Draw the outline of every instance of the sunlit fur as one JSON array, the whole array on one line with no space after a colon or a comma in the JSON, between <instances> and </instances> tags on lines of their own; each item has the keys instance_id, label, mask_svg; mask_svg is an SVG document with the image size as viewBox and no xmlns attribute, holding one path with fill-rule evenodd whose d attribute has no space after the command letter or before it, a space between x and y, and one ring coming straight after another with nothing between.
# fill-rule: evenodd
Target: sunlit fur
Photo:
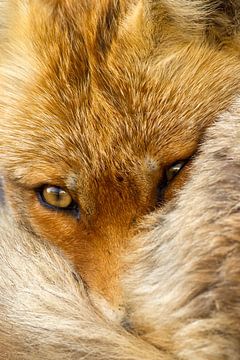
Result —
<instances>
[{"instance_id":1,"label":"sunlit fur","mask_svg":"<svg viewBox=\"0 0 240 360\"><path fill-rule=\"evenodd\" d=\"M225 126L211 129L213 140L207 139L201 156L198 152L199 146L205 142L205 132L231 105L240 89L240 5L239 0L31 0L0 0L0 169L6 208L14 225L2 225L2 280L2 315L3 327L0 348L6 351L5 357L22 359L42 357L57 358L71 351L73 359L85 355L91 359L118 358L169 359L238 359L239 341L236 328L238 322L238 254L236 249L239 233L238 165L238 135L234 136L234 115L238 120L238 114L225 113ZM62 187L69 192L80 208L79 216L52 210L42 204L36 190L46 184ZM181 160L189 160L182 171L163 189L166 168ZM19 235L7 234L16 223L20 230ZM36 263L35 239L39 239L39 259ZM46 331L57 323L57 317L62 328L55 331ZM20 299L32 310L26 311L18 307ZM68 310L62 297L70 297ZM83 280L77 282L71 271ZM55 283L58 290L50 290ZM36 286L36 294L30 286Z\"/></svg>"},{"instance_id":2,"label":"sunlit fur","mask_svg":"<svg viewBox=\"0 0 240 360\"><path fill-rule=\"evenodd\" d=\"M55 248L24 232L16 229L10 220L1 211L0 224L1 235L0 240L0 259L1 263L0 272L1 277L0 288L0 339L1 359L22 360L30 360L81 359L85 358L92 359L158 359L158 351L152 346L128 333L119 325L112 324L109 319L102 316L97 306L92 303L88 290L73 268Z\"/></svg>"},{"instance_id":3,"label":"sunlit fur","mask_svg":"<svg viewBox=\"0 0 240 360\"><path fill-rule=\"evenodd\" d=\"M108 314L100 310L99 299L94 299L90 289L86 286L74 269L57 249L32 235L16 229L15 225L2 212L0 219L0 278L0 338L1 358L15 360L54 360L67 359L114 360L118 359L127 360L195 360L238 360L240 351L240 336L239 332L240 312L240 212L240 113L238 104L238 110L233 110L224 114L217 124L211 127L195 160L191 177L187 185L180 191L174 204L170 203L164 213L153 214L146 219L142 230L144 234L131 240L132 252L123 258L130 263L130 271L122 277L125 294L124 302L127 310L124 321L118 322L109 320Z\"/></svg>"},{"instance_id":4,"label":"sunlit fur","mask_svg":"<svg viewBox=\"0 0 240 360\"><path fill-rule=\"evenodd\" d=\"M8 0L0 1L2 22L0 29L1 38L0 95L0 143L1 149L0 170L4 178L6 202L12 208L19 223L30 231L58 245L74 263L86 283L109 301L117 309L122 307L122 292L119 279L126 266L122 263L122 254L129 251L129 241L136 232L138 222L158 206L162 207L170 201L186 181L191 171L191 161L169 185L158 200L157 195L164 181L164 170L177 161L189 158L195 153L205 130L232 101L240 86L239 35L239 1L206 1L90 0ZM43 206L36 195L36 188L45 184L56 185L68 190L80 206L80 218L62 212L54 212Z\"/></svg>"},{"instance_id":5,"label":"sunlit fur","mask_svg":"<svg viewBox=\"0 0 240 360\"><path fill-rule=\"evenodd\" d=\"M227 113L210 129L193 166L191 178L179 195L176 202L170 204L166 211L151 215L145 222L145 234L136 238L134 244L137 249L130 257L131 265L131 276L125 280L126 296L130 293L132 297L128 303L130 317L129 321L146 340L158 347L160 346L175 355L177 359L206 359L210 360L239 359L240 349L240 336L239 332L240 312L240 203L240 101L235 109Z\"/></svg>"}]
</instances>

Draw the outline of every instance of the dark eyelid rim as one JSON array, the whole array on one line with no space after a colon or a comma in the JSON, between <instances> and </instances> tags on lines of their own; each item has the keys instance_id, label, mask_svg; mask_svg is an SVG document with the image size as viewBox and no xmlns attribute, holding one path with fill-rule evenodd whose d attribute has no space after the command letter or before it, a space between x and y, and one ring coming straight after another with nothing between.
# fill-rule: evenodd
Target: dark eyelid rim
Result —
<instances>
[{"instance_id":1,"label":"dark eyelid rim","mask_svg":"<svg viewBox=\"0 0 240 360\"><path fill-rule=\"evenodd\" d=\"M48 180L50 181L41 181L30 185L28 184L19 183L16 179L11 178L9 180L16 184L16 185L24 190L29 191L33 191L35 192L44 187L47 186L57 187L62 189L69 193L72 197L74 199L76 199L76 192L73 191L73 190L66 187L63 181L61 182L56 180L56 182L54 181Z\"/></svg>"},{"instance_id":2,"label":"dark eyelid rim","mask_svg":"<svg viewBox=\"0 0 240 360\"><path fill-rule=\"evenodd\" d=\"M76 195L70 190L63 185L59 185L50 183L39 183L41 184L37 184L33 187L27 189L35 192L37 192L36 193L43 190L46 187L54 187L59 188L63 190L69 194L76 203L79 202L76 199Z\"/></svg>"},{"instance_id":3,"label":"dark eyelid rim","mask_svg":"<svg viewBox=\"0 0 240 360\"><path fill-rule=\"evenodd\" d=\"M80 208L78 203L74 199L70 193L69 191L65 190L65 188L57 185L47 184L43 184L33 189L35 192L39 202L42 206L52 211L58 212L62 212L67 213L74 214L74 216L79 217L80 212ZM72 202L70 203L68 207L64 208L59 207L48 204L45 200L44 202L43 196L42 194L43 190L46 186L50 186L60 188L64 190L70 194L72 198Z\"/></svg>"},{"instance_id":4,"label":"dark eyelid rim","mask_svg":"<svg viewBox=\"0 0 240 360\"><path fill-rule=\"evenodd\" d=\"M180 172L190 160L191 161L194 155L193 155L188 158L184 159L180 159L174 162L170 165L169 166L165 166L164 172L165 171L169 169L175 165L180 164L178 163L183 163L183 165L181 169L180 168Z\"/></svg>"},{"instance_id":5,"label":"dark eyelid rim","mask_svg":"<svg viewBox=\"0 0 240 360\"><path fill-rule=\"evenodd\" d=\"M162 194L163 194L165 190L171 183L181 172L188 163L194 159L195 153L193 155L187 158L182 160L178 160L174 162L170 165L169 166L165 166L163 172L164 175L162 180L157 189L158 195L157 194L158 202L157 200L158 206L158 207L162 205L163 203L161 197L162 199ZM176 164L180 163L183 162L183 166L175 176L169 181L167 180L166 175L166 171Z\"/></svg>"},{"instance_id":6,"label":"dark eyelid rim","mask_svg":"<svg viewBox=\"0 0 240 360\"><path fill-rule=\"evenodd\" d=\"M179 163L183 162L183 165L179 172L175 175L178 176L178 173L180 173L186 165L194 159L196 152L194 152L194 154L190 156L189 157L184 159L180 159L172 163L171 165L167 166L164 167L164 172L169 169L175 165L177 165ZM171 182L170 180L169 184ZM175 176L174 177L175 179Z\"/></svg>"}]
</instances>

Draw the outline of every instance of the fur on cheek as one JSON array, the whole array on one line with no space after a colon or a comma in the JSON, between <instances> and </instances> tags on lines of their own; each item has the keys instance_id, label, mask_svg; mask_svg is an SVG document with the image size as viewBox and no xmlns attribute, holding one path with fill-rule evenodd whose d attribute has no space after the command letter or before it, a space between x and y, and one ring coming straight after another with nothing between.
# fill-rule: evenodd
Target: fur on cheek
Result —
<instances>
[{"instance_id":1,"label":"fur on cheek","mask_svg":"<svg viewBox=\"0 0 240 360\"><path fill-rule=\"evenodd\" d=\"M34 0L0 0L0 173L4 178L5 203L0 199L0 357L13 360L77 360L85 358L91 360L239 360L240 349L239 224L239 171L240 155L239 102L229 108L240 88L239 33L240 15L239 0L100 0L94 1ZM80 220L47 211L33 199L37 187L47 184L58 185L69 190L81 207L82 215ZM169 186L169 204L146 217L156 206L157 185L163 182L165 169L180 160L191 157L195 153L195 159L189 177ZM142 228L135 225L144 218Z\"/></svg>"},{"instance_id":2,"label":"fur on cheek","mask_svg":"<svg viewBox=\"0 0 240 360\"><path fill-rule=\"evenodd\" d=\"M239 100L230 111L225 113L217 123L208 132L199 154L194 162L191 179L181 192L175 205L161 214L152 215L149 219L149 232L147 222L144 230L146 234L136 238L133 243L137 250L130 255L130 275L124 281L124 288L127 289L126 298L132 317L132 322L145 339L156 346L160 344L184 359L199 358L222 359L226 358L238 359L240 339L238 330L240 307L240 288L238 279L240 275L239 259L240 255L240 216L239 212L240 194L240 149Z\"/></svg>"}]
</instances>

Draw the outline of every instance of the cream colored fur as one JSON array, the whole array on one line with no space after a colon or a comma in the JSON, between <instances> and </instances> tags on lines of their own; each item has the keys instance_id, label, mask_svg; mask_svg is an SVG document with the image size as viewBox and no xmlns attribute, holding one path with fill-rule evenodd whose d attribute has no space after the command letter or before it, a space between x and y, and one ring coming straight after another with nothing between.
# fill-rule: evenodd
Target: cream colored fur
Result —
<instances>
[{"instance_id":1,"label":"cream colored fur","mask_svg":"<svg viewBox=\"0 0 240 360\"><path fill-rule=\"evenodd\" d=\"M102 315L98 308L92 302L87 289L80 278L76 275L72 266L64 258L57 249L22 231L17 230L9 219L1 211L0 224L0 320L0 359L23 360L98 359L157 359L162 357L156 349L142 340L134 337L121 327L112 323Z\"/></svg>"},{"instance_id":2,"label":"cream colored fur","mask_svg":"<svg viewBox=\"0 0 240 360\"><path fill-rule=\"evenodd\" d=\"M152 359L238 360L240 355L240 337L239 333L240 315L240 210L240 112L238 108L227 113L209 130L199 153L196 157L193 174L190 181L181 192L175 206L161 214L154 214L145 221L144 229L145 235L136 238L133 242L134 253L126 259L131 265L131 271L123 280L126 293L125 302L128 312L125 319L125 328L131 329L132 335L119 324L114 323L102 314L92 296L72 267L57 249L28 234L15 229L10 220L1 213L0 274L0 338L1 358L14 360L63 359Z\"/></svg>"},{"instance_id":3,"label":"cream colored fur","mask_svg":"<svg viewBox=\"0 0 240 360\"><path fill-rule=\"evenodd\" d=\"M177 203L170 204L164 213L154 214L145 221L145 235L135 238L135 245L138 249L132 256L131 276L126 281L126 290L133 295L129 307L133 324L148 341L157 346L161 345L166 351L173 352L178 359L236 360L240 358L240 250L240 105L239 100L232 110L224 114L218 122L210 128L196 158L191 179L179 195Z\"/></svg>"},{"instance_id":4,"label":"cream colored fur","mask_svg":"<svg viewBox=\"0 0 240 360\"><path fill-rule=\"evenodd\" d=\"M240 0L228 0L0 0L0 174L4 181L4 190L0 192L0 359L19 360L117 360L240 360L240 106L239 101L228 111L240 88L239 28L240 20ZM78 217L68 212L50 209L39 200L39 187L51 184L62 187L72 193L78 206ZM176 177L166 184L165 173L173 164L185 159L187 163ZM2 192L6 200L3 205Z\"/></svg>"}]
</instances>

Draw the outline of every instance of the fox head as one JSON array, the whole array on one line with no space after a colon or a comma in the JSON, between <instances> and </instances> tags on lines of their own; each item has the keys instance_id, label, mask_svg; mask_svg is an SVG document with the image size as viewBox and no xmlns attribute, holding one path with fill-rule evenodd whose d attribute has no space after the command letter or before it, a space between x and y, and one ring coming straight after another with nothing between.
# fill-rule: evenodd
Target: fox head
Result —
<instances>
[{"instance_id":1,"label":"fox head","mask_svg":"<svg viewBox=\"0 0 240 360\"><path fill-rule=\"evenodd\" d=\"M146 214L160 207L174 197L191 172L191 160L196 152L204 131L231 102L240 86L239 29L240 10L238 1L140 0L63 1L59 0L11 0L1 3L1 13L5 14L0 31L1 40L0 99L0 140L1 150L0 167L4 180L4 189L7 203L13 210L19 222L27 229L59 246L73 261L88 286L102 295L116 307L121 303L121 292L118 282L119 274L125 269L121 261L122 253L128 249L129 240L137 230L136 224Z\"/></svg>"}]
</instances>

